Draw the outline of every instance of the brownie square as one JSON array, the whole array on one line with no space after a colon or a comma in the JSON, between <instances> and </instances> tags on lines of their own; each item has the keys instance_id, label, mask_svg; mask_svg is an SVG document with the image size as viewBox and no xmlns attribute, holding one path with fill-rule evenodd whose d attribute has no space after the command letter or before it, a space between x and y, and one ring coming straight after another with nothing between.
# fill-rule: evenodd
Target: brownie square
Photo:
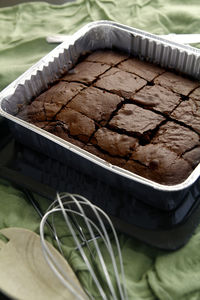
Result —
<instances>
[{"instance_id":1,"label":"brownie square","mask_svg":"<svg viewBox=\"0 0 200 300\"><path fill-rule=\"evenodd\" d=\"M99 50L101 51L96 51L89 55L86 59L86 61L95 62L103 63L108 65L113 66L121 62L129 57L129 55L128 54L115 51L109 50Z\"/></svg>"},{"instance_id":2,"label":"brownie square","mask_svg":"<svg viewBox=\"0 0 200 300\"><path fill-rule=\"evenodd\" d=\"M80 140L84 142L88 141L95 130L95 124L93 120L82 114L69 108L66 107L61 110L61 112L56 116L56 120L61 121L65 124L68 131L71 136L75 136Z\"/></svg>"},{"instance_id":3,"label":"brownie square","mask_svg":"<svg viewBox=\"0 0 200 300\"><path fill-rule=\"evenodd\" d=\"M200 85L198 81L188 79L178 75L171 72L166 72L161 75L157 77L154 81L155 83L167 88L168 88L173 91L181 94L185 96L186 96L193 90Z\"/></svg>"},{"instance_id":4,"label":"brownie square","mask_svg":"<svg viewBox=\"0 0 200 300\"><path fill-rule=\"evenodd\" d=\"M200 146L198 146L194 148L187 152L183 155L183 158L189 162L192 168L196 168L194 167L198 166L196 165L200 163Z\"/></svg>"},{"instance_id":5,"label":"brownie square","mask_svg":"<svg viewBox=\"0 0 200 300\"><path fill-rule=\"evenodd\" d=\"M17 117L27 121L29 121L32 123L43 122L47 121L46 112L45 113L44 103L42 102L37 101L33 101L30 105L27 106L21 111L17 114Z\"/></svg>"},{"instance_id":6,"label":"brownie square","mask_svg":"<svg viewBox=\"0 0 200 300\"><path fill-rule=\"evenodd\" d=\"M137 75L143 78L148 81L151 81L160 74L162 74L165 70L162 68L148 62L142 61L136 58L131 58L119 64L118 68L122 69L123 70Z\"/></svg>"},{"instance_id":7,"label":"brownie square","mask_svg":"<svg viewBox=\"0 0 200 300\"><path fill-rule=\"evenodd\" d=\"M82 90L85 86L79 83L75 83L59 82L51 87L46 91L39 96L32 102L21 111L18 113L18 117L27 120L31 120L32 123L36 124L37 122L41 122L50 120L55 117L55 115L59 112L63 105L67 104L72 98Z\"/></svg>"},{"instance_id":8,"label":"brownie square","mask_svg":"<svg viewBox=\"0 0 200 300\"><path fill-rule=\"evenodd\" d=\"M46 119L49 120L53 119L60 110L62 108L62 104L58 103L44 103L44 107L46 115Z\"/></svg>"},{"instance_id":9,"label":"brownie square","mask_svg":"<svg viewBox=\"0 0 200 300\"><path fill-rule=\"evenodd\" d=\"M118 167L122 167L126 164L126 160L123 158L119 157L115 157L111 156L108 154L103 152L98 149L93 145L92 144L88 144L84 146L83 149L100 158L113 165L120 166Z\"/></svg>"},{"instance_id":10,"label":"brownie square","mask_svg":"<svg viewBox=\"0 0 200 300\"><path fill-rule=\"evenodd\" d=\"M76 95L83 89L86 87L83 84L79 83L72 82L68 83L69 82L60 81L60 82L54 85L44 92L33 101L36 101L48 103L52 103L65 105Z\"/></svg>"},{"instance_id":11,"label":"brownie square","mask_svg":"<svg viewBox=\"0 0 200 300\"><path fill-rule=\"evenodd\" d=\"M103 73L110 68L110 66L105 64L100 63L96 63L84 61L80 63L79 63L64 76L60 79L72 82L70 81L75 81L82 82L88 84L92 83L95 79L96 79Z\"/></svg>"},{"instance_id":12,"label":"brownie square","mask_svg":"<svg viewBox=\"0 0 200 300\"><path fill-rule=\"evenodd\" d=\"M136 161L140 162L144 166L148 167L148 171L144 175L145 177L162 184L172 185L177 184L183 181L188 177L192 170L191 166L187 161L180 157L174 152L167 148L162 145L156 144L149 144L144 146L139 146L133 154L131 158Z\"/></svg>"},{"instance_id":13,"label":"brownie square","mask_svg":"<svg viewBox=\"0 0 200 300\"><path fill-rule=\"evenodd\" d=\"M200 143L198 134L189 129L174 122L169 121L165 124L161 126L152 141L153 144L159 144L164 146L175 152L179 155L183 154L187 151L193 148Z\"/></svg>"},{"instance_id":14,"label":"brownie square","mask_svg":"<svg viewBox=\"0 0 200 300\"><path fill-rule=\"evenodd\" d=\"M101 88L119 95L128 99L132 99L135 92L137 91L144 86L147 82L143 79L137 76L127 72L122 71L117 68L113 68L104 73L100 78L94 85Z\"/></svg>"},{"instance_id":15,"label":"brownie square","mask_svg":"<svg viewBox=\"0 0 200 300\"><path fill-rule=\"evenodd\" d=\"M140 135L145 133L149 131L150 130L154 130L161 122L165 120L166 119L162 116L149 110L144 109L136 105L132 104L125 104L111 120L109 123L110 126L117 129L121 129L132 134L135 133Z\"/></svg>"},{"instance_id":16,"label":"brownie square","mask_svg":"<svg viewBox=\"0 0 200 300\"><path fill-rule=\"evenodd\" d=\"M116 110L117 106L124 99L117 95L106 92L94 87L89 87L78 94L67 106L68 107L82 113L97 122L100 122L103 126L110 117L113 111Z\"/></svg>"},{"instance_id":17,"label":"brownie square","mask_svg":"<svg viewBox=\"0 0 200 300\"><path fill-rule=\"evenodd\" d=\"M153 109L153 110L161 112L165 114L170 114L173 110L181 101L181 97L177 94L163 87L158 85L153 85L155 86L146 86L136 93L133 97L134 102L143 106L143 107Z\"/></svg>"},{"instance_id":18,"label":"brownie square","mask_svg":"<svg viewBox=\"0 0 200 300\"><path fill-rule=\"evenodd\" d=\"M190 100L181 102L179 106L172 112L171 117L186 124L187 125L191 126L196 132L200 133L200 101L198 101L194 99L188 99Z\"/></svg>"},{"instance_id":19,"label":"brownie square","mask_svg":"<svg viewBox=\"0 0 200 300\"><path fill-rule=\"evenodd\" d=\"M82 142L73 138L68 135L68 127L67 125L62 123L63 122L56 121L54 122L52 122L47 125L46 125L44 129L49 132L71 143L82 148L85 145Z\"/></svg>"},{"instance_id":20,"label":"brownie square","mask_svg":"<svg viewBox=\"0 0 200 300\"><path fill-rule=\"evenodd\" d=\"M99 128L93 137L91 142L95 144L100 148L108 153L113 156L118 156L125 157L129 156L132 151L138 146L138 139L134 138L135 137L130 137L124 134L120 134L110 130L106 128Z\"/></svg>"}]
</instances>

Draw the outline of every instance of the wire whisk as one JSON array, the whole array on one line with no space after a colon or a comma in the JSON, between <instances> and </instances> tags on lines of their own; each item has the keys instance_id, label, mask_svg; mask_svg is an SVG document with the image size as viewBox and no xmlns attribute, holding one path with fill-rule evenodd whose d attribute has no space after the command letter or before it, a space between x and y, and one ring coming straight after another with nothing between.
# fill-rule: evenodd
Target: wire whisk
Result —
<instances>
[{"instance_id":1,"label":"wire whisk","mask_svg":"<svg viewBox=\"0 0 200 300\"><path fill-rule=\"evenodd\" d=\"M125 279L122 255L117 234L111 221L105 212L82 196L75 194L63 193L61 194L57 193L56 200L51 204L42 218L40 225L40 229L41 243L44 255L47 262L55 274L65 286L67 288L75 295L77 299L86 299L79 287L72 282L68 275L63 270L51 252L45 239L45 225L49 224L48 220L51 215L52 221L53 235L58 244L58 248L63 256L62 248L62 244L58 237L54 220L54 214L61 213L68 231L72 237L74 244L74 249L79 252L81 257L85 264L91 276L97 291L101 298L106 300L110 299L117 300L128 300L128 297L125 285ZM105 251L107 252L110 261L108 269L108 262L105 261ZM86 289L85 291L90 299L94 299L92 295ZM104 250L102 254L102 245ZM118 260L118 264L117 265L116 256Z\"/></svg>"}]
</instances>

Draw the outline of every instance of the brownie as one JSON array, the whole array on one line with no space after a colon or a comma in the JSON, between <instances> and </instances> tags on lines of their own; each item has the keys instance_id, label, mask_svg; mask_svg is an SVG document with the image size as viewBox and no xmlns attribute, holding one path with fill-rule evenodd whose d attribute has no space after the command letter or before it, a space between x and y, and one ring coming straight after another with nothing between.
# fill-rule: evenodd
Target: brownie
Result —
<instances>
[{"instance_id":1,"label":"brownie","mask_svg":"<svg viewBox=\"0 0 200 300\"><path fill-rule=\"evenodd\" d=\"M185 96L187 96L189 93L200 85L197 81L186 78L171 72L165 72L156 78L154 81L157 84L159 84L164 87L168 88L173 91L177 93L179 93Z\"/></svg>"},{"instance_id":2,"label":"brownie","mask_svg":"<svg viewBox=\"0 0 200 300\"><path fill-rule=\"evenodd\" d=\"M53 119L55 115L59 112L61 108L65 105L77 94L82 90L85 86L79 83L58 82L52 86L46 91L40 95L32 102L21 111L18 113L18 117L21 117L22 119L30 121L34 123L45 121Z\"/></svg>"},{"instance_id":3,"label":"brownie","mask_svg":"<svg viewBox=\"0 0 200 300\"><path fill-rule=\"evenodd\" d=\"M84 83L89 84L98 78L99 74L100 75L110 68L110 66L106 64L100 63L96 63L84 61L75 66L74 69L70 70L62 79L63 80L70 81L68 82L76 81Z\"/></svg>"},{"instance_id":4,"label":"brownie","mask_svg":"<svg viewBox=\"0 0 200 300\"><path fill-rule=\"evenodd\" d=\"M149 110L145 109L142 108L134 104L124 104L123 106L111 120L109 124L112 128L121 129L132 134L137 134L141 135L151 130L154 130L159 124L165 120L165 118L164 117Z\"/></svg>"},{"instance_id":5,"label":"brownie","mask_svg":"<svg viewBox=\"0 0 200 300\"><path fill-rule=\"evenodd\" d=\"M83 57L77 65L40 95L31 101L30 105L19 105L19 111L17 116L60 138L85 150L90 155L95 155L97 160L103 159L108 165L112 164L137 175L142 176L144 180L149 180L167 185L172 185L180 183L188 177L200 161L200 86L198 82L166 70L155 65L137 59L116 51L100 50Z\"/></svg>"},{"instance_id":6,"label":"brownie","mask_svg":"<svg viewBox=\"0 0 200 300\"><path fill-rule=\"evenodd\" d=\"M67 129L70 135L78 137L78 139L84 142L88 141L95 130L95 122L86 116L70 108L65 108L56 116L56 120L61 121L66 124Z\"/></svg>"},{"instance_id":7,"label":"brownie","mask_svg":"<svg viewBox=\"0 0 200 300\"><path fill-rule=\"evenodd\" d=\"M142 61L136 58L131 58L127 60L121 63L120 63L118 67L123 70L137 75L143 78L148 81L151 81L160 74L162 74L165 70L162 68L148 62Z\"/></svg>"},{"instance_id":8,"label":"brownie","mask_svg":"<svg viewBox=\"0 0 200 300\"><path fill-rule=\"evenodd\" d=\"M117 109L117 105L124 100L123 99L117 95L112 94L94 87L88 87L90 88L84 90L77 95L67 106L68 107L73 109L83 114L96 121L96 122L100 122L102 125L106 123L110 117L113 111Z\"/></svg>"},{"instance_id":9,"label":"brownie","mask_svg":"<svg viewBox=\"0 0 200 300\"><path fill-rule=\"evenodd\" d=\"M42 102L37 101L33 101L32 103L21 110L17 115L20 118L24 120L28 121L32 123L43 122L47 121L46 115L44 107L44 103Z\"/></svg>"},{"instance_id":10,"label":"brownie","mask_svg":"<svg viewBox=\"0 0 200 300\"><path fill-rule=\"evenodd\" d=\"M113 66L118 64L128 58L129 56L128 54L120 52L109 50L99 50L101 51L96 51L90 54L86 59L86 61L103 63L109 65Z\"/></svg>"},{"instance_id":11,"label":"brownie","mask_svg":"<svg viewBox=\"0 0 200 300\"><path fill-rule=\"evenodd\" d=\"M151 180L164 184L170 185L177 184L181 182L186 179L192 170L191 165L187 161L180 157L174 152L160 144L150 144L143 146L139 146L132 155L131 159L141 163L142 165L147 167L143 174L139 174ZM125 167L128 168L128 166Z\"/></svg>"},{"instance_id":12,"label":"brownie","mask_svg":"<svg viewBox=\"0 0 200 300\"><path fill-rule=\"evenodd\" d=\"M77 94L83 89L86 87L84 85L80 83L73 82L67 83L69 82L60 81L51 87L46 91L36 98L34 102L37 101L48 103L52 103L65 105Z\"/></svg>"},{"instance_id":13,"label":"brownie","mask_svg":"<svg viewBox=\"0 0 200 300\"><path fill-rule=\"evenodd\" d=\"M187 152L183 155L183 158L188 161L193 168L196 167L197 164L200 163L200 146L198 146L194 148Z\"/></svg>"},{"instance_id":14,"label":"brownie","mask_svg":"<svg viewBox=\"0 0 200 300\"><path fill-rule=\"evenodd\" d=\"M177 105L181 102L181 98L180 95L173 92L161 86L157 85L152 85L154 86L146 86L139 91L134 95L133 99L135 103L141 105L146 108L152 109L162 113L165 114L169 115Z\"/></svg>"},{"instance_id":15,"label":"brownie","mask_svg":"<svg viewBox=\"0 0 200 300\"><path fill-rule=\"evenodd\" d=\"M68 132L68 128L67 125L61 122L57 121L53 122L52 122L47 125L46 125L44 129L49 132L71 143L79 147L83 148L84 145L85 144L80 141L69 136Z\"/></svg>"},{"instance_id":16,"label":"brownie","mask_svg":"<svg viewBox=\"0 0 200 300\"><path fill-rule=\"evenodd\" d=\"M179 155L183 155L182 154L198 145L200 145L199 136L198 134L189 129L174 122L170 121L165 124L161 126L156 134L152 140L153 145L154 144L159 144L164 146L175 152Z\"/></svg>"},{"instance_id":17,"label":"brownie","mask_svg":"<svg viewBox=\"0 0 200 300\"><path fill-rule=\"evenodd\" d=\"M186 125L190 126L198 133L200 133L200 98L199 101L192 98L187 101L185 101L181 102L179 106L172 112L171 117L186 124Z\"/></svg>"},{"instance_id":18,"label":"brownie","mask_svg":"<svg viewBox=\"0 0 200 300\"><path fill-rule=\"evenodd\" d=\"M107 152L111 155L113 156L117 156L126 157L132 153L138 145L138 139L134 138L135 137L130 137L124 134L120 134L112 131L106 128L99 128L92 139L92 143L96 144L98 147Z\"/></svg>"},{"instance_id":19,"label":"brownie","mask_svg":"<svg viewBox=\"0 0 200 300\"><path fill-rule=\"evenodd\" d=\"M88 144L84 146L83 149L102 159L111 164L114 165L121 167L124 167L126 163L126 160L124 158L112 156L108 154L103 152L97 148L92 144Z\"/></svg>"},{"instance_id":20,"label":"brownie","mask_svg":"<svg viewBox=\"0 0 200 300\"><path fill-rule=\"evenodd\" d=\"M136 75L120 70L117 68L113 67L113 68L104 73L96 83L94 84L95 86L117 94L128 99L132 99L134 95L134 93L144 86L145 86L146 82L145 80L141 78Z\"/></svg>"}]
</instances>

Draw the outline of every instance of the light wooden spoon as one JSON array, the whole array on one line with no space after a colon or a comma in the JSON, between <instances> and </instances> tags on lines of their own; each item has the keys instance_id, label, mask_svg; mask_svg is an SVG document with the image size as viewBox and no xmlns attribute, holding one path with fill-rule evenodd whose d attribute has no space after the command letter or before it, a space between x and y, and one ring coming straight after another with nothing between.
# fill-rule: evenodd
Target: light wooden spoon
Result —
<instances>
[{"instance_id":1,"label":"light wooden spoon","mask_svg":"<svg viewBox=\"0 0 200 300\"><path fill-rule=\"evenodd\" d=\"M67 262L53 246L49 244L51 252L68 275L81 292L81 298L71 293L59 280L54 274L44 258L40 242L40 237L36 234L26 229L18 228L8 228L0 230L0 232L10 241L6 242L0 240L0 289L6 294L14 298L21 300L41 300L51 299L56 300L67 299L71 300L76 299L88 299L81 286L76 276Z\"/></svg>"}]
</instances>

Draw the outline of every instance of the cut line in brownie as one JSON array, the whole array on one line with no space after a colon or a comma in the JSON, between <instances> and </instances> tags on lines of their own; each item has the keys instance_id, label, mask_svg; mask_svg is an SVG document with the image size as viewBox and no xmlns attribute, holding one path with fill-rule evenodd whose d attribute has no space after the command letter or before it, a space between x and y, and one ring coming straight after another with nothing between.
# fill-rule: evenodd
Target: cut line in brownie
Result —
<instances>
[{"instance_id":1,"label":"cut line in brownie","mask_svg":"<svg viewBox=\"0 0 200 300\"><path fill-rule=\"evenodd\" d=\"M92 53L86 57L86 61L102 63L112 66L116 65L128 58L129 56L128 54L121 52L114 51L110 50L100 50Z\"/></svg>"},{"instance_id":2,"label":"cut line in brownie","mask_svg":"<svg viewBox=\"0 0 200 300\"><path fill-rule=\"evenodd\" d=\"M196 88L200 85L200 84L198 81L189 79L189 78L184 77L171 72L166 72L158 76L154 81L155 83L167 88L175 92L183 95L186 96Z\"/></svg>"},{"instance_id":3,"label":"cut line in brownie","mask_svg":"<svg viewBox=\"0 0 200 300\"><path fill-rule=\"evenodd\" d=\"M86 87L82 84L78 83L58 82L52 86L46 91L44 92L36 98L28 105L24 109L18 113L18 117L28 121L31 120L31 122L36 124L38 122L47 121L52 120L59 111L65 105L76 95L82 90Z\"/></svg>"},{"instance_id":4,"label":"cut line in brownie","mask_svg":"<svg viewBox=\"0 0 200 300\"><path fill-rule=\"evenodd\" d=\"M48 103L58 103L64 105L65 105L76 95L82 90L86 87L86 86L80 83L72 82L68 82L60 81L52 86L46 91L44 92L33 101L36 101Z\"/></svg>"},{"instance_id":5,"label":"cut line in brownie","mask_svg":"<svg viewBox=\"0 0 200 300\"><path fill-rule=\"evenodd\" d=\"M84 144L84 143L76 139L69 136L68 131L68 126L65 124L61 122L57 121L53 122L52 122L47 125L46 125L44 129L49 132L71 143L79 147L83 148Z\"/></svg>"},{"instance_id":6,"label":"cut line in brownie","mask_svg":"<svg viewBox=\"0 0 200 300\"><path fill-rule=\"evenodd\" d=\"M95 130L95 122L86 116L70 108L64 107L61 111L56 117L56 120L65 123L66 127L66 128L71 136L75 136L80 140L84 142L88 142L88 141L94 132Z\"/></svg>"},{"instance_id":7,"label":"cut line in brownie","mask_svg":"<svg viewBox=\"0 0 200 300\"><path fill-rule=\"evenodd\" d=\"M148 81L151 81L159 75L166 71L162 68L158 66L148 62L139 60L138 58L133 58L133 57L119 64L118 67L119 68L123 70L137 75Z\"/></svg>"},{"instance_id":8,"label":"cut line in brownie","mask_svg":"<svg viewBox=\"0 0 200 300\"><path fill-rule=\"evenodd\" d=\"M95 133L91 140L91 142L100 148L104 151L108 152L110 155L115 156L128 157L137 147L139 143L138 139L128 136L124 134L120 134L112 131L106 128L99 128Z\"/></svg>"},{"instance_id":9,"label":"cut line in brownie","mask_svg":"<svg viewBox=\"0 0 200 300\"><path fill-rule=\"evenodd\" d=\"M88 84L90 84L95 80L102 74L107 70L111 67L110 66L106 64L100 63L96 63L84 61L75 66L73 69L69 70L67 74L60 79L65 80L70 82L75 81L76 81Z\"/></svg>"},{"instance_id":10,"label":"cut line in brownie","mask_svg":"<svg viewBox=\"0 0 200 300\"><path fill-rule=\"evenodd\" d=\"M161 86L157 85L152 85L154 86L146 86L144 87L133 96L133 99L135 103L141 105L145 108L153 109L153 110L169 115L177 105L181 102L181 98L178 94L171 91Z\"/></svg>"},{"instance_id":11,"label":"cut line in brownie","mask_svg":"<svg viewBox=\"0 0 200 300\"><path fill-rule=\"evenodd\" d=\"M161 126L156 134L152 140L153 145L154 144L159 144L164 146L175 152L180 156L184 154L187 151L193 148L198 145L200 145L199 135L191 130L174 122L170 121L168 121L168 122Z\"/></svg>"},{"instance_id":12,"label":"cut line in brownie","mask_svg":"<svg viewBox=\"0 0 200 300\"><path fill-rule=\"evenodd\" d=\"M111 128L120 129L121 129L131 134L140 136L144 134L149 131L153 130L165 120L165 118L164 117L149 110L145 109L142 108L134 104L124 104L122 107L110 121L109 124Z\"/></svg>"},{"instance_id":13,"label":"cut line in brownie","mask_svg":"<svg viewBox=\"0 0 200 300\"><path fill-rule=\"evenodd\" d=\"M190 97L191 98L192 98L198 101L200 101L200 87L196 89L189 95Z\"/></svg>"},{"instance_id":14,"label":"cut line in brownie","mask_svg":"<svg viewBox=\"0 0 200 300\"><path fill-rule=\"evenodd\" d=\"M111 115L117 108L118 104L122 102L124 99L118 95L112 94L106 91L103 91L97 88L93 87L90 87L82 91L76 96L73 99L67 106L68 107L77 111L100 123L103 125L107 122Z\"/></svg>"},{"instance_id":15,"label":"cut line in brownie","mask_svg":"<svg viewBox=\"0 0 200 300\"><path fill-rule=\"evenodd\" d=\"M192 128L198 133L200 134L200 101L193 99L192 98L187 101L184 101L178 105L178 107L172 112L171 117L178 121L180 121L186 124Z\"/></svg>"},{"instance_id":16,"label":"cut line in brownie","mask_svg":"<svg viewBox=\"0 0 200 300\"><path fill-rule=\"evenodd\" d=\"M119 95L123 97L128 99L132 99L134 95L134 93L143 87L147 82L143 79L139 77L136 75L123 71L117 68L113 67L113 68L104 73L95 83L94 85L101 88Z\"/></svg>"}]
</instances>

